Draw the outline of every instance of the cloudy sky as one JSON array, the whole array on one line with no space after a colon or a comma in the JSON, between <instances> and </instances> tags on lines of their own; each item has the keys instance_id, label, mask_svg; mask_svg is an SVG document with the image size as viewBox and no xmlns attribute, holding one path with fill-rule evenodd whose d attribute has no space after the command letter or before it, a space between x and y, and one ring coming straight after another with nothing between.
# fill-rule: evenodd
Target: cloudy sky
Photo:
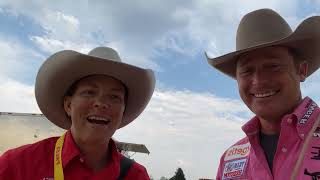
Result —
<instances>
[{"instance_id":1,"label":"cloudy sky","mask_svg":"<svg viewBox=\"0 0 320 180\"><path fill-rule=\"evenodd\" d=\"M263 1L245 0L180 0L162 1L158 0L114 1L99 0L85 1L44 1L0 0L0 112L40 113L34 98L34 86L37 70L44 60L53 53L65 49L70 49L85 53L98 46L108 46L117 50L124 62L154 70L157 78L156 89L148 106L142 115L134 122L117 132L114 136L117 140L145 144L150 151L151 155L137 154L132 157L147 168L150 175L158 180L161 176L172 177L177 167L181 167L188 179L197 179L203 177L211 178L215 177L220 156L226 148L242 137L241 127L252 115L243 104L238 94L236 82L213 69L207 64L204 54L205 50L213 57L235 50L235 34L237 26L242 16L251 11L262 8L271 8L277 11L286 19L293 29L305 18L314 15L320 15L320 1L276 0ZM0 118L0 153L10 148L35 141L53 135L59 135L61 131L39 117L24 119L17 117L4 117ZM319 103L320 74L315 72L302 86L304 96L309 95Z\"/></svg>"}]
</instances>

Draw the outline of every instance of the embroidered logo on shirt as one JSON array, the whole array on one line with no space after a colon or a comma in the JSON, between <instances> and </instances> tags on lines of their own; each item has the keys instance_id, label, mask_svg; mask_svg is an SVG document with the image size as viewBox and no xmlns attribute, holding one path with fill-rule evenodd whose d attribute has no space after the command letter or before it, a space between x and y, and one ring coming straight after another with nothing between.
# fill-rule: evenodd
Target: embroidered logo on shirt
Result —
<instances>
[{"instance_id":1,"label":"embroidered logo on shirt","mask_svg":"<svg viewBox=\"0 0 320 180\"><path fill-rule=\"evenodd\" d=\"M224 160L226 161L234 159L242 158L248 156L248 155L250 151L250 143L245 143L247 144L237 145L232 147L228 149L228 150L225 155Z\"/></svg>"},{"instance_id":2,"label":"embroidered logo on shirt","mask_svg":"<svg viewBox=\"0 0 320 180\"><path fill-rule=\"evenodd\" d=\"M317 127L313 134L313 137L318 137L319 139L320 135L320 127Z\"/></svg>"},{"instance_id":3,"label":"embroidered logo on shirt","mask_svg":"<svg viewBox=\"0 0 320 180\"><path fill-rule=\"evenodd\" d=\"M310 153L314 155L312 156L311 159L316 160L320 160L320 147L312 146L312 150L313 149L315 150Z\"/></svg>"},{"instance_id":4,"label":"embroidered logo on shirt","mask_svg":"<svg viewBox=\"0 0 320 180\"><path fill-rule=\"evenodd\" d=\"M304 172L305 175L311 176L312 180L314 179L317 180L319 177L320 179L320 172L309 172L308 169L305 169Z\"/></svg>"},{"instance_id":5,"label":"embroidered logo on shirt","mask_svg":"<svg viewBox=\"0 0 320 180\"><path fill-rule=\"evenodd\" d=\"M224 166L223 175L222 179L224 180L233 178L238 177L239 177L243 174L247 160L247 158L243 158L245 159L233 160L235 161L226 162Z\"/></svg>"},{"instance_id":6,"label":"embroidered logo on shirt","mask_svg":"<svg viewBox=\"0 0 320 180\"><path fill-rule=\"evenodd\" d=\"M309 106L307 111L301 119L300 118L299 124L305 124L308 120L314 111L316 107L318 107L316 103L312 102Z\"/></svg>"}]
</instances>

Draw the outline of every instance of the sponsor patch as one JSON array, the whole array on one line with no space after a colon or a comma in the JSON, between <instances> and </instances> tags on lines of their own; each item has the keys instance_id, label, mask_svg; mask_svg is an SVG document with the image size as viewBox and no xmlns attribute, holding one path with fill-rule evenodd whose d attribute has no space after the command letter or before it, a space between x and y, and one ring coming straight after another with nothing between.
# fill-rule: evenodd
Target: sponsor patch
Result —
<instances>
[{"instance_id":1,"label":"sponsor patch","mask_svg":"<svg viewBox=\"0 0 320 180\"><path fill-rule=\"evenodd\" d=\"M224 166L223 175L222 179L225 180L233 178L242 176L245 168L246 166L247 158L243 158L245 159L240 159L228 162L226 162Z\"/></svg>"},{"instance_id":2,"label":"sponsor patch","mask_svg":"<svg viewBox=\"0 0 320 180\"><path fill-rule=\"evenodd\" d=\"M318 107L316 103L312 102L309 106L307 111L301 119L300 118L299 124L305 124L308 120L314 111L316 107Z\"/></svg>"},{"instance_id":3,"label":"sponsor patch","mask_svg":"<svg viewBox=\"0 0 320 180\"><path fill-rule=\"evenodd\" d=\"M242 158L248 156L250 151L250 143L245 143L247 144L237 145L232 147L228 149L228 150L225 155L224 160L227 161L234 159Z\"/></svg>"}]
</instances>

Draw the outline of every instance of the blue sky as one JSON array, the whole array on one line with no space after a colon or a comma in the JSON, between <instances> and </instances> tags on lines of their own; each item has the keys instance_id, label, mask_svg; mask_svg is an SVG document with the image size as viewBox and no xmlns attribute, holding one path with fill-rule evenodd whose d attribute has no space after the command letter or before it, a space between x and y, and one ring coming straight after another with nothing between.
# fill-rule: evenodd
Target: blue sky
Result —
<instances>
[{"instance_id":1,"label":"blue sky","mask_svg":"<svg viewBox=\"0 0 320 180\"><path fill-rule=\"evenodd\" d=\"M233 0L197 0L145 1L141 0L133 1L105 1L101 0L89 1L65 1L61 2L32 0L28 1L10 0L2 0L0 6L0 112L40 112L34 98L34 83L37 70L47 57L60 50L70 49L85 53L98 46L110 46L118 51L124 62L151 69L155 71L157 81L155 93L144 113L135 121L115 134L115 138L120 140L146 144L151 152L150 156L135 154L136 160L147 167L149 173L157 180L162 176L171 177L178 166L184 169L187 179L197 179L203 177L214 178L220 156L226 148L243 136L240 128L252 115L244 105L239 97L236 82L209 66L204 55L205 50L213 57L222 55L235 49L235 35L237 26L242 16L251 11L262 8L272 8L282 15L286 19L293 29L305 18L313 15L320 15L320 1L274 0L264 2ZM8 122L2 119L0 123L0 127L8 130L0 132L0 137L5 137L0 144L5 144L0 151L34 141L30 139L21 140L21 136L27 136L38 128L42 138L50 136L46 131L51 124L41 125L34 129L32 120L21 123L19 119ZM317 92L320 87L320 76L318 71L302 84L302 92L319 102L320 98ZM6 142L8 134L17 141ZM20 133L21 128L25 134Z\"/></svg>"}]
</instances>

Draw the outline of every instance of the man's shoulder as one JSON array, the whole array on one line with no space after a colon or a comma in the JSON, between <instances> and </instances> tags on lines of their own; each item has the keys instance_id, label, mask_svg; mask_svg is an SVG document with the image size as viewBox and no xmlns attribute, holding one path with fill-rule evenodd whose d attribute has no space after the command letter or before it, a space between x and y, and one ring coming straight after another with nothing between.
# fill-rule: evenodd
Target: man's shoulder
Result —
<instances>
[{"instance_id":1,"label":"man's shoulder","mask_svg":"<svg viewBox=\"0 0 320 180\"><path fill-rule=\"evenodd\" d=\"M251 145L250 145L248 137L244 137L234 144L227 149L224 153L222 157L225 161L228 160L235 159L247 156L249 154Z\"/></svg>"},{"instance_id":2,"label":"man's shoulder","mask_svg":"<svg viewBox=\"0 0 320 180\"><path fill-rule=\"evenodd\" d=\"M249 142L249 141L248 137L245 137L241 139L235 143L226 150L227 151L235 147L246 145L250 145Z\"/></svg>"}]
</instances>

